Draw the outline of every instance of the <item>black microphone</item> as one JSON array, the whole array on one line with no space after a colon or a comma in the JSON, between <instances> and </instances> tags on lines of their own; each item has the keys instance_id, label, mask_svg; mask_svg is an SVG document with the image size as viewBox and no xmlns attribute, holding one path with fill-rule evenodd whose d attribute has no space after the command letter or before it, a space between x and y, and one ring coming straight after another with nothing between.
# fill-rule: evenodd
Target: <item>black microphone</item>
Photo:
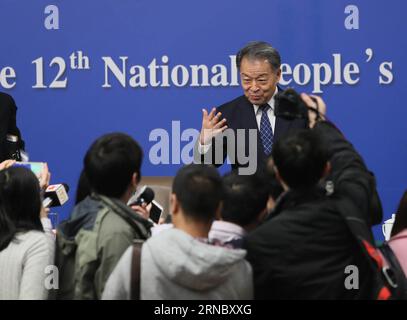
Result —
<instances>
[{"instance_id":1,"label":"black microphone","mask_svg":"<svg viewBox=\"0 0 407 320\"><path fill-rule=\"evenodd\" d=\"M145 186L144 186L141 191L139 197L138 195L137 199L128 203L128 206L133 206L135 205L140 206L144 203L148 204L154 199L155 195L154 191L149 187Z\"/></svg>"},{"instance_id":2,"label":"black microphone","mask_svg":"<svg viewBox=\"0 0 407 320\"><path fill-rule=\"evenodd\" d=\"M45 208L52 207L61 206L69 200L68 194L69 188L69 187L65 182L61 184L49 185L45 191L44 196L43 205Z\"/></svg>"}]
</instances>

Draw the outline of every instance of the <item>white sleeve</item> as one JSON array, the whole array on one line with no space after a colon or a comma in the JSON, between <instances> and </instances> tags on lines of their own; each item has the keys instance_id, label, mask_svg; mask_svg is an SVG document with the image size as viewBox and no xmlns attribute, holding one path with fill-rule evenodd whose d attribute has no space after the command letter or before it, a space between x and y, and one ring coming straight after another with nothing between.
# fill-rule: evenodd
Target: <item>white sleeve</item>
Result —
<instances>
[{"instance_id":1,"label":"white sleeve","mask_svg":"<svg viewBox=\"0 0 407 320\"><path fill-rule=\"evenodd\" d=\"M211 147L212 145L212 143L207 144L203 145L199 142L198 145L198 150L199 154L204 155L202 154L206 154Z\"/></svg>"},{"instance_id":2,"label":"white sleeve","mask_svg":"<svg viewBox=\"0 0 407 320\"><path fill-rule=\"evenodd\" d=\"M44 232L50 237L51 237L51 239L55 240L56 238L55 234L52 228L52 224L50 219L48 218L41 218L41 222L43 227Z\"/></svg>"},{"instance_id":3,"label":"white sleeve","mask_svg":"<svg viewBox=\"0 0 407 320\"><path fill-rule=\"evenodd\" d=\"M49 290L53 289L45 285L49 282L47 277L52 277L57 280L58 274L52 267L54 264L54 260L55 242L48 237L50 236L41 234L41 236L33 244L26 253L24 258L22 276L20 286L19 300L44 300L48 298ZM52 268L47 269L48 265Z\"/></svg>"},{"instance_id":4,"label":"white sleeve","mask_svg":"<svg viewBox=\"0 0 407 320\"><path fill-rule=\"evenodd\" d=\"M102 295L102 300L131 300L131 269L133 253L133 246L130 246L125 252L120 259L107 281Z\"/></svg>"}]
</instances>

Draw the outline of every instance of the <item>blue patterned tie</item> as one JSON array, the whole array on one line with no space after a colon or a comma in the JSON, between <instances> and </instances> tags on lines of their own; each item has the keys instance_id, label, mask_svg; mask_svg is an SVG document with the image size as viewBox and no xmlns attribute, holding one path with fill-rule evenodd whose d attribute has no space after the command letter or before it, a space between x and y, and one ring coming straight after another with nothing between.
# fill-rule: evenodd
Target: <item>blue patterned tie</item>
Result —
<instances>
[{"instance_id":1,"label":"blue patterned tie","mask_svg":"<svg viewBox=\"0 0 407 320\"><path fill-rule=\"evenodd\" d=\"M264 152L267 156L270 155L272 149L273 141L273 132L268 115L267 114L267 113L270 108L271 107L267 104L263 105L261 105L260 108L262 111L261 119L260 124L260 135L263 147Z\"/></svg>"}]
</instances>

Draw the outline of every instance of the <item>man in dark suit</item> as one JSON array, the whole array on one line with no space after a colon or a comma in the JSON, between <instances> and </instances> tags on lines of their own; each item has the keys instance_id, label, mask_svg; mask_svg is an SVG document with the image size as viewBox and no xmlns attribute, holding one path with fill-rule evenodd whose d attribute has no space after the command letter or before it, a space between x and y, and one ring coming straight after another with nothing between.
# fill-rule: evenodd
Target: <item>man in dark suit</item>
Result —
<instances>
[{"instance_id":1,"label":"man in dark suit","mask_svg":"<svg viewBox=\"0 0 407 320\"><path fill-rule=\"evenodd\" d=\"M10 95L0 92L0 162L7 159L13 158L16 160L21 160L19 154L20 149L24 150L24 142L21 138L20 130L18 128L16 122L16 118L17 108L13 98Z\"/></svg>"},{"instance_id":2,"label":"man in dark suit","mask_svg":"<svg viewBox=\"0 0 407 320\"><path fill-rule=\"evenodd\" d=\"M255 41L250 43L239 51L236 57L236 62L241 78L241 85L245 94L213 110L208 114L207 110L203 110L202 128L195 152L195 160L218 165L223 164L228 154L233 169L244 168L249 169L238 173L250 174L262 167L265 163L266 158L270 155L273 143L283 135L292 130L305 128L307 125L305 119L298 119L288 120L274 115L274 99L277 92L282 90L277 85L281 76L281 59L278 51L265 42ZM245 134L239 137L239 131Z\"/></svg>"}]
</instances>

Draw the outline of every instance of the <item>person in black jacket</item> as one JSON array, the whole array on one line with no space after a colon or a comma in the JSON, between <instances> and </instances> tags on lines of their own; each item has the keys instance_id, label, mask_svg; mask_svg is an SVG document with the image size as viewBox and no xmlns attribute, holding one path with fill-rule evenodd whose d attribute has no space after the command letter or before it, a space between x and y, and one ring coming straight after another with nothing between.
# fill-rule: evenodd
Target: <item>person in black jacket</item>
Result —
<instances>
[{"instance_id":1,"label":"person in black jacket","mask_svg":"<svg viewBox=\"0 0 407 320\"><path fill-rule=\"evenodd\" d=\"M21 161L21 158L19 154L19 150L24 150L24 142L21 138L21 133L17 126L16 122L16 118L17 108L14 99L10 95L0 92L0 162L1 162L7 159L12 159Z\"/></svg>"},{"instance_id":2,"label":"person in black jacket","mask_svg":"<svg viewBox=\"0 0 407 320\"><path fill-rule=\"evenodd\" d=\"M274 210L267 221L247 236L245 246L248 251L247 259L253 266L255 299L367 299L372 297L371 284L373 275L368 263L340 212L345 204L347 208L351 208L353 216L367 225L370 225L370 204L374 190L373 177L367 169L361 157L333 124L325 120L326 105L318 96L314 102L308 95L302 94L302 99L311 108L318 108L320 113L319 121L314 112L309 112L309 129L292 134L282 138L274 144L272 153L276 174L286 192L279 198ZM351 286L347 285L349 266L357 268L356 283ZM332 182L326 190L318 183L324 177Z\"/></svg>"}]
</instances>

